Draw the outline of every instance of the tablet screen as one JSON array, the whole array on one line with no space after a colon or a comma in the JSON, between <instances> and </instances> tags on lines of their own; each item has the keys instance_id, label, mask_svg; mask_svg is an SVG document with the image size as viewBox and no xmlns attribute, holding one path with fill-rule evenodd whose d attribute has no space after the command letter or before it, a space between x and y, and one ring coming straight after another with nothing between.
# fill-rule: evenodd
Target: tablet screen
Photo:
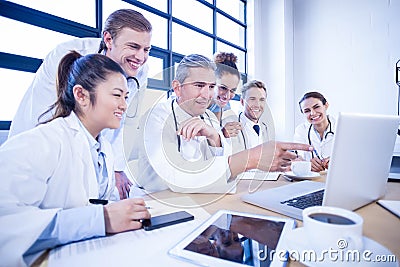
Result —
<instances>
[{"instance_id":1,"label":"tablet screen","mask_svg":"<svg viewBox=\"0 0 400 267\"><path fill-rule=\"evenodd\" d=\"M193 239L184 249L194 252L218 258L229 261L243 264L251 266L260 266L261 261L263 266L269 266L271 262L269 256L271 251L275 251L283 229L285 224L284 222L238 215L223 213L210 225Z\"/></svg>"}]
</instances>

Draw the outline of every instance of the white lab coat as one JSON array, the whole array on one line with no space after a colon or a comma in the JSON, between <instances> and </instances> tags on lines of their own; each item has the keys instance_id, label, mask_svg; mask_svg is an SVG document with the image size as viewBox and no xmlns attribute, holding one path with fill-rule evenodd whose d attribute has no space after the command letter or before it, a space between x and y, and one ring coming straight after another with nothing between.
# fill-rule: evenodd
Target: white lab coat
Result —
<instances>
[{"instance_id":1,"label":"white lab coat","mask_svg":"<svg viewBox=\"0 0 400 267\"><path fill-rule=\"evenodd\" d=\"M57 99L56 84L56 80L58 65L63 56L72 50L78 51L81 55L93 54L98 52L101 38L79 38L59 44L58 46L47 55L37 72L32 83L24 95L11 124L9 133L9 137L13 136L17 134L35 127L38 123L39 116L49 108ZM115 170L120 171L124 171L126 162L123 152L122 132L121 127L115 130L107 129L104 133L108 140L112 143L116 160ZM139 83L141 87L138 94L136 82L132 80L127 83L130 90L128 104L131 103L134 96L138 97L142 100L144 91L146 86L144 86L147 82L148 67L146 63L142 67L137 76ZM125 120L133 120L136 122L129 122L137 125L138 115L133 118L128 118ZM40 120L42 121L48 119L52 116L48 114ZM132 101L140 104L141 101ZM135 139L135 136L130 137Z\"/></svg>"},{"instance_id":2,"label":"white lab coat","mask_svg":"<svg viewBox=\"0 0 400 267\"><path fill-rule=\"evenodd\" d=\"M98 185L95 168L93 163L88 140L80 125L77 117L73 112L69 117L56 119L49 123L37 127L7 140L0 148L0 176L1 180L0 195L0 250L1 266L24 266L22 256L36 240L52 220L59 210L87 206L89 198L99 198ZM108 169L108 190L104 198L109 198L115 187L113 164L114 159L111 146L105 139L102 145L106 155L105 160ZM93 237L88 235L91 231L91 226L84 218L76 217L76 224L80 226L82 238ZM58 230L61 236L69 236L66 232L78 230L65 228ZM67 243L76 240L63 240ZM104 224L103 218L98 224Z\"/></svg>"},{"instance_id":3,"label":"white lab coat","mask_svg":"<svg viewBox=\"0 0 400 267\"><path fill-rule=\"evenodd\" d=\"M142 117L143 131L143 142L139 152L139 176L136 181L141 186L150 191L156 191L170 189L175 192L196 193L206 192L209 193L224 193L232 189L232 185L227 182L230 177L230 171L228 163L228 157L231 153L231 147L226 141L219 129L219 125L218 121L213 113L207 110L204 116L204 121L219 131L223 148L215 148L208 146L205 136L197 137L193 140L187 141L180 137L181 141L181 152L178 152L178 146L177 135L171 105L171 98L165 102L159 103L146 114ZM192 116L180 108L178 104L174 101L174 109L178 125Z\"/></svg>"},{"instance_id":4,"label":"white lab coat","mask_svg":"<svg viewBox=\"0 0 400 267\"><path fill-rule=\"evenodd\" d=\"M242 130L238 132L238 136L230 138L232 141L233 153L236 153L246 149L249 149L266 142L271 140L270 136L272 135L266 122L260 120L258 125L260 126L260 135L257 135L253 128L254 123L245 116L244 113L240 113L237 121L241 122L242 126Z\"/></svg>"},{"instance_id":5,"label":"white lab coat","mask_svg":"<svg viewBox=\"0 0 400 267\"><path fill-rule=\"evenodd\" d=\"M319 136L315 131L313 127L311 127L310 134L311 145L316 149L319 155L324 158L330 157L332 152L334 135L332 134L328 134L325 139L325 134L329 131L330 127L328 125L328 129L325 132L323 136L322 141ZM304 122L296 127L294 136L293 141L297 143L309 144L308 134L310 127L310 122ZM304 151L298 151L299 155L305 160L310 161L312 157L312 153ZM329 115L329 119L331 123L331 129L334 134L336 127L336 119ZM313 157L316 157L315 152Z\"/></svg>"}]
</instances>

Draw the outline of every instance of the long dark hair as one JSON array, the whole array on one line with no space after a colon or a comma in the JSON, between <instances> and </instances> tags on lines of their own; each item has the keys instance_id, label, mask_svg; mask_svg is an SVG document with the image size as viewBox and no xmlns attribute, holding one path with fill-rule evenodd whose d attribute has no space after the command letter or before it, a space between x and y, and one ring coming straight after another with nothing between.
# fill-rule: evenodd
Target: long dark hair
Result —
<instances>
[{"instance_id":1,"label":"long dark hair","mask_svg":"<svg viewBox=\"0 0 400 267\"><path fill-rule=\"evenodd\" d=\"M81 109L76 103L73 91L73 87L76 85L80 85L89 93L90 103L93 105L96 99L96 95L95 90L98 84L106 80L108 75L112 73L120 73L125 76L123 69L114 61L106 56L99 54L91 54L84 56L75 51L71 51L62 58L58 66L57 79L57 101L45 112L39 117L39 119L49 112L55 110L54 116L46 122L54 120L56 118L69 116L73 110L77 115L81 114Z\"/></svg>"}]
</instances>

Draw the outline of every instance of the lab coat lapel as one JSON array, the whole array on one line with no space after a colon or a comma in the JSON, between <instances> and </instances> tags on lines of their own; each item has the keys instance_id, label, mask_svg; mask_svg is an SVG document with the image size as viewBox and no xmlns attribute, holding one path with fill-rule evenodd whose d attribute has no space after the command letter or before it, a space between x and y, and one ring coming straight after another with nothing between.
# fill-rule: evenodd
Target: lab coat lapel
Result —
<instances>
[{"instance_id":1,"label":"lab coat lapel","mask_svg":"<svg viewBox=\"0 0 400 267\"><path fill-rule=\"evenodd\" d=\"M101 134L99 137L99 143L100 141L102 147L105 154L105 161L107 170L108 180L108 186L105 198L109 199L114 190L115 185L114 170L114 159L111 145L105 139Z\"/></svg>"},{"instance_id":2,"label":"lab coat lapel","mask_svg":"<svg viewBox=\"0 0 400 267\"><path fill-rule=\"evenodd\" d=\"M267 126L265 122L261 122L260 125L260 126L262 133L262 138L263 140L261 141L266 142L270 140L270 137L269 139L270 134L269 127Z\"/></svg>"},{"instance_id":3,"label":"lab coat lapel","mask_svg":"<svg viewBox=\"0 0 400 267\"><path fill-rule=\"evenodd\" d=\"M178 125L178 130L180 125L180 124L185 121L193 117L186 112L174 101L174 107L176 116L176 120Z\"/></svg>"},{"instance_id":4,"label":"lab coat lapel","mask_svg":"<svg viewBox=\"0 0 400 267\"><path fill-rule=\"evenodd\" d=\"M79 120L76 115L72 115L66 118L67 123L71 129L73 129L76 133L73 141L75 146L80 149L76 151L80 154L76 155L81 159L83 169L81 170L82 172L86 171L83 177L87 177L82 182L84 186L87 195L87 199L94 198L98 198L99 196L98 188L98 184L96 176L96 172L93 165L92 161L92 157L90 153L90 149L88 141L79 124Z\"/></svg>"}]
</instances>

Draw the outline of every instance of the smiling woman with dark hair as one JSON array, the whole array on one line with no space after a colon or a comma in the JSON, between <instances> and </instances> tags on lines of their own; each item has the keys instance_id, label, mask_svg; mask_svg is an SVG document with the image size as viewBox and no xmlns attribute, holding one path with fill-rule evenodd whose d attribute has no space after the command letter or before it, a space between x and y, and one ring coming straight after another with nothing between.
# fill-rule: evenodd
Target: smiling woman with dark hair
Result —
<instances>
[{"instance_id":1,"label":"smiling woman with dark hair","mask_svg":"<svg viewBox=\"0 0 400 267\"><path fill-rule=\"evenodd\" d=\"M40 116L51 105L57 100L56 86L57 66L63 56L73 50L83 55L100 53L110 58L120 65L128 79L128 87L131 95L126 102L136 104L136 110L140 110L138 106L141 102L145 88L143 85L147 82L148 68L147 61L151 47L152 25L142 14L135 10L129 9L119 9L109 15L105 22L102 38L78 38L60 44L48 53L36 74L32 83L27 90L12 121L9 137L30 129L51 118L52 112L48 112L44 116ZM116 158L115 170L116 182L120 199L125 199L132 183L125 174L126 162L123 150L122 127L116 129L106 130L105 138L111 142ZM133 115L129 114L128 121L132 124L138 123L139 118L138 114ZM137 139L136 132L132 132L130 138Z\"/></svg>"},{"instance_id":2,"label":"smiling woman with dark hair","mask_svg":"<svg viewBox=\"0 0 400 267\"><path fill-rule=\"evenodd\" d=\"M118 129L127 106L126 100L128 89L124 71L115 61L101 54L93 54L82 56L76 52L71 52L62 58L59 66L57 84L58 99L54 105L55 113L48 122L10 138L0 148L0 175L2 182L0 189L0 226L3 232L0 236L0 257L4 266L21 266L30 265L43 250L67 243L118 232L141 228L142 224L139 220L151 217L142 199L129 199L107 204L115 190L114 167L114 159L111 145L101 133L105 128ZM108 205L90 205L94 202Z\"/></svg>"},{"instance_id":3,"label":"smiling woman with dark hair","mask_svg":"<svg viewBox=\"0 0 400 267\"><path fill-rule=\"evenodd\" d=\"M315 151L307 152L300 152L301 158L308 161L311 161L312 167L312 171L319 172L328 168L331 153L333 145L333 138L336 125L336 121L334 117L327 115L327 111L329 104L325 97L320 92L308 92L303 96L299 102L300 111L304 115L306 122L296 127L294 137L294 142L305 143L313 146Z\"/></svg>"}]
</instances>

